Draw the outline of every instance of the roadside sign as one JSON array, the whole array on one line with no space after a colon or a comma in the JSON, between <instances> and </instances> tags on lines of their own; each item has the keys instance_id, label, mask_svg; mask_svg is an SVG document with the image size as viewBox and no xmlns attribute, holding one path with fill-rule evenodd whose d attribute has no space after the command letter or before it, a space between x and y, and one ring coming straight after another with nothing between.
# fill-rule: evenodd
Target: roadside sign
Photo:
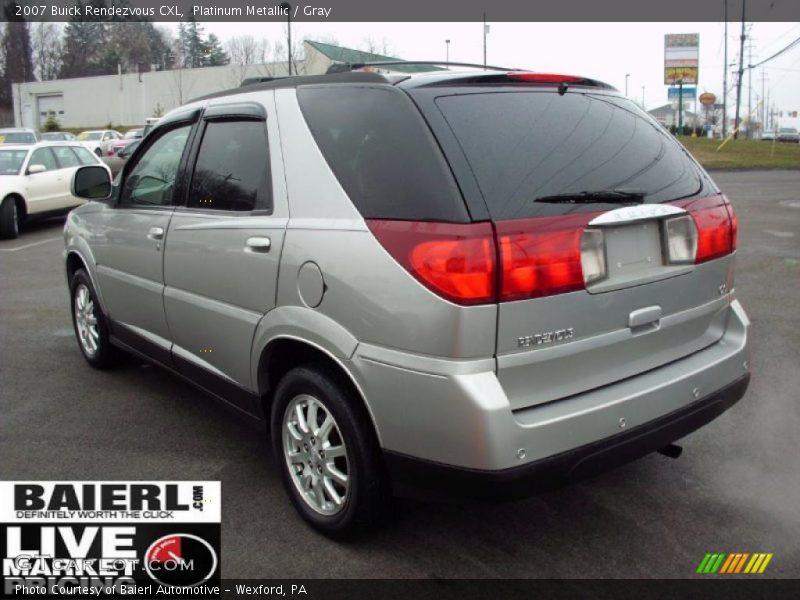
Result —
<instances>
[{"instance_id":1,"label":"roadside sign","mask_svg":"<svg viewBox=\"0 0 800 600\"><path fill-rule=\"evenodd\" d=\"M692 100L696 97L697 91L696 87L683 86L682 96L685 103L686 102ZM680 95L680 89L677 85L672 87L668 88L668 100L679 100Z\"/></svg>"},{"instance_id":2,"label":"roadside sign","mask_svg":"<svg viewBox=\"0 0 800 600\"><path fill-rule=\"evenodd\" d=\"M699 99L700 103L705 106L711 106L715 104L716 100L716 96L712 93L708 92L703 92L705 93L700 94Z\"/></svg>"},{"instance_id":3,"label":"roadside sign","mask_svg":"<svg viewBox=\"0 0 800 600\"><path fill-rule=\"evenodd\" d=\"M686 84L697 84L699 79L699 34L694 33L690 34L665 34L665 84L673 85L680 81Z\"/></svg>"}]
</instances>

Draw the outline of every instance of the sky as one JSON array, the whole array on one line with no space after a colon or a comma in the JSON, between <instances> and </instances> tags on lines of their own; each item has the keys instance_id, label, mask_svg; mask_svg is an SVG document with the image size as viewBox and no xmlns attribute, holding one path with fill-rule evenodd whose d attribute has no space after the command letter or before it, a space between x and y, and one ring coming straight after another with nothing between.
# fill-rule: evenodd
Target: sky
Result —
<instances>
[{"instance_id":1,"label":"sky","mask_svg":"<svg viewBox=\"0 0 800 600\"><path fill-rule=\"evenodd\" d=\"M650 109L667 103L667 87L663 82L664 33L700 33L700 74L698 92L709 91L722 98L724 23L491 23L487 39L487 64L586 76L607 82L624 92L628 73L628 95ZM363 47L367 37L381 44L385 41L394 55L407 60L445 60L446 39L450 39L450 59L454 61L483 63L482 23L292 23L292 38L332 40L349 47ZM800 45L766 65L764 69L766 94L779 110L800 110ZM752 63L769 56L800 36L800 23L754 23L748 25L752 44ZM224 41L233 36L247 34L273 41L285 39L285 23L202 23L207 33L213 32ZM738 60L740 23L730 23L728 29L728 64ZM753 109L762 96L762 69L752 71ZM734 77L729 76L729 107L735 102ZM743 91L743 111L748 107L748 93L746 87ZM746 51L745 64L751 63ZM745 70L744 85L749 81Z\"/></svg>"}]
</instances>

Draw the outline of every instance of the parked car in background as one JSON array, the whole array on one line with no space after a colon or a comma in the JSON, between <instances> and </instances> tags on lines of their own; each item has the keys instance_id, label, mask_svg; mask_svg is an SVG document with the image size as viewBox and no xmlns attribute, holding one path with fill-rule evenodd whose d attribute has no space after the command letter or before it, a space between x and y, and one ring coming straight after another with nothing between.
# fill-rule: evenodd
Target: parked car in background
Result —
<instances>
[{"instance_id":1,"label":"parked car in background","mask_svg":"<svg viewBox=\"0 0 800 600\"><path fill-rule=\"evenodd\" d=\"M114 130L95 130L91 131L84 131L77 136L77 140L98 156L107 155L108 147L115 141L122 139L122 135L118 132Z\"/></svg>"},{"instance_id":2,"label":"parked car in background","mask_svg":"<svg viewBox=\"0 0 800 600\"><path fill-rule=\"evenodd\" d=\"M145 125L143 129L143 136L145 135L159 122L160 118L158 117L153 117L145 119Z\"/></svg>"},{"instance_id":3,"label":"parked car in background","mask_svg":"<svg viewBox=\"0 0 800 600\"><path fill-rule=\"evenodd\" d=\"M16 238L21 225L28 220L62 214L83 203L83 199L73 196L70 189L72 176L78 167L88 165L102 165L101 161L90 151L78 143L60 142L42 142L29 145L0 145L0 239Z\"/></svg>"},{"instance_id":4,"label":"parked car in background","mask_svg":"<svg viewBox=\"0 0 800 600\"><path fill-rule=\"evenodd\" d=\"M466 498L520 493L582 477L658 450L675 458L681 451L671 443L710 422L742 397L749 382L748 320L733 290L737 223L732 205L710 177L652 117L608 85L584 77L477 69L471 72L442 71L400 78L367 72L284 78L210 95L169 113L154 127L112 184L103 168L84 166L74 174L73 191L91 202L71 212L65 226L65 264L77 344L90 366L111 368L129 353L157 362L235 407L269 422L276 467L293 504L311 525L332 536L354 533L382 514L390 493ZM685 477L671 468L665 476L679 489ZM727 435L724 426L706 435Z\"/></svg>"},{"instance_id":5,"label":"parked car in background","mask_svg":"<svg viewBox=\"0 0 800 600\"><path fill-rule=\"evenodd\" d=\"M763 141L771 141L775 140L776 132L775 130L763 130L759 136L759 139Z\"/></svg>"},{"instance_id":6,"label":"parked car in background","mask_svg":"<svg viewBox=\"0 0 800 600\"><path fill-rule=\"evenodd\" d=\"M46 132L41 134L42 141L75 141L77 137L73 134L68 132Z\"/></svg>"},{"instance_id":7,"label":"parked car in background","mask_svg":"<svg viewBox=\"0 0 800 600\"><path fill-rule=\"evenodd\" d=\"M41 141L41 135L36 129L20 128L4 128L0 130L0 144L33 144Z\"/></svg>"},{"instance_id":8,"label":"parked car in background","mask_svg":"<svg viewBox=\"0 0 800 600\"><path fill-rule=\"evenodd\" d=\"M791 127L780 127L777 132L777 141L781 142L796 143L800 143L800 134L797 128Z\"/></svg>"},{"instance_id":9,"label":"parked car in background","mask_svg":"<svg viewBox=\"0 0 800 600\"><path fill-rule=\"evenodd\" d=\"M133 141L119 150L115 156L104 156L100 159L109 167L113 178L117 175L129 158L140 144L141 139L133 140Z\"/></svg>"},{"instance_id":10,"label":"parked car in background","mask_svg":"<svg viewBox=\"0 0 800 600\"><path fill-rule=\"evenodd\" d=\"M143 138L144 128L128 130L122 137L121 139L113 141L108 147L106 154L106 156L114 156L118 155L119 151L126 147L134 141Z\"/></svg>"}]
</instances>

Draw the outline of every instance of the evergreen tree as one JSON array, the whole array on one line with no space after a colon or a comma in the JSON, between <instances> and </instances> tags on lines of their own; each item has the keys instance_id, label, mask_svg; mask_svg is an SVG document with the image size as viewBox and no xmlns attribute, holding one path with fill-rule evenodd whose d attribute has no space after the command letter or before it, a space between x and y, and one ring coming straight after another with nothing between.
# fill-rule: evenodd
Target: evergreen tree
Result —
<instances>
[{"instance_id":1,"label":"evergreen tree","mask_svg":"<svg viewBox=\"0 0 800 600\"><path fill-rule=\"evenodd\" d=\"M229 64L230 60L221 43L215 34L211 33L208 37L206 43L208 48L207 63L208 66L220 66Z\"/></svg>"},{"instance_id":2,"label":"evergreen tree","mask_svg":"<svg viewBox=\"0 0 800 600\"><path fill-rule=\"evenodd\" d=\"M189 68L197 68L207 65L209 50L208 44L203 38L203 28L192 18L185 28L185 49L186 57L185 66Z\"/></svg>"},{"instance_id":3,"label":"evergreen tree","mask_svg":"<svg viewBox=\"0 0 800 600\"><path fill-rule=\"evenodd\" d=\"M29 28L27 22L14 15L13 5L9 3L4 6L4 16L7 22L2 42L2 50L5 61L4 69L0 81L0 107L9 108L13 105L11 85L17 83L35 80Z\"/></svg>"}]
</instances>

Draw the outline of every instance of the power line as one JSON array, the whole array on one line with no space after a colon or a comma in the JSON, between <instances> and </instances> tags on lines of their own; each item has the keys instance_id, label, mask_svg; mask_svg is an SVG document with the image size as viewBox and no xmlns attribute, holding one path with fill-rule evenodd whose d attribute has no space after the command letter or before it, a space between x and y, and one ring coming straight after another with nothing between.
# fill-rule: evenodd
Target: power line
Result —
<instances>
[{"instance_id":1,"label":"power line","mask_svg":"<svg viewBox=\"0 0 800 600\"><path fill-rule=\"evenodd\" d=\"M795 47L800 45L800 37L799 37L777 52L771 56L755 64L751 64L747 66L748 69L752 69L764 64L774 59L783 54L789 50Z\"/></svg>"}]
</instances>

